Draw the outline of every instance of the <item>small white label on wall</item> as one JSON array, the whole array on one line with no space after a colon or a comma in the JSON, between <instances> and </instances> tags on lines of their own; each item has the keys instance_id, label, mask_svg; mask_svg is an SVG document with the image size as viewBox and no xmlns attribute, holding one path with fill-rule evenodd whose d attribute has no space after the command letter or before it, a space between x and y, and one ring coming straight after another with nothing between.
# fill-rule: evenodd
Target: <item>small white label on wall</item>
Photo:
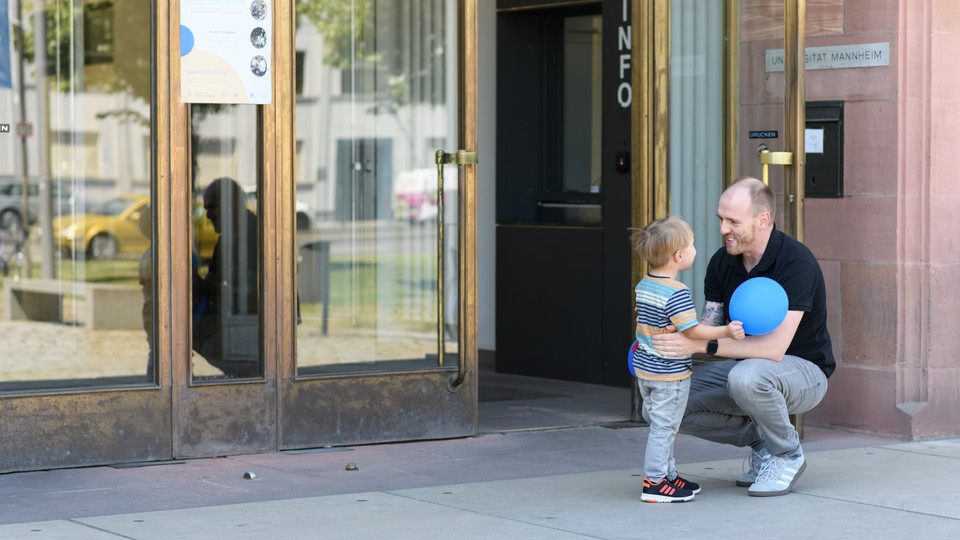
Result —
<instances>
[{"instance_id":1,"label":"small white label on wall","mask_svg":"<svg viewBox=\"0 0 960 540\"><path fill-rule=\"evenodd\" d=\"M889 66L889 42L881 43L857 44L806 48L806 70L815 70ZM779 49L765 51L765 72L782 72L784 68L784 49Z\"/></svg>"}]
</instances>

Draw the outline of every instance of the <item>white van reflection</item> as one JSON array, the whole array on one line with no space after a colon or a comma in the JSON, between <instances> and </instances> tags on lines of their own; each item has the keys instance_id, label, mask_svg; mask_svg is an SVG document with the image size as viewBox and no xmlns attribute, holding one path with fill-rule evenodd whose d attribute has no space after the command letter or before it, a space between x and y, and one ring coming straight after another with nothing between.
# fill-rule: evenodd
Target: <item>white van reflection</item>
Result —
<instances>
[{"instance_id":1,"label":"white van reflection","mask_svg":"<svg viewBox=\"0 0 960 540\"><path fill-rule=\"evenodd\" d=\"M399 220L407 220L413 222L422 222L437 219L437 169L433 167L400 172L394 184L393 203L394 217ZM445 191L455 191L457 178L455 174L448 180L445 172Z\"/></svg>"}]
</instances>

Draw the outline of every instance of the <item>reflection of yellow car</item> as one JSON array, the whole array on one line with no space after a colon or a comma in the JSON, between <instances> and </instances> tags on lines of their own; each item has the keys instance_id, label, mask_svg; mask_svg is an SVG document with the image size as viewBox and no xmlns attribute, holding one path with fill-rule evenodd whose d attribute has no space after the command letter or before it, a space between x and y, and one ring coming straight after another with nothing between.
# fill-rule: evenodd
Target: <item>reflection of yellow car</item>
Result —
<instances>
[{"instance_id":1,"label":"reflection of yellow car","mask_svg":"<svg viewBox=\"0 0 960 540\"><path fill-rule=\"evenodd\" d=\"M74 216L66 215L53 219L54 240L61 250L72 253L83 252L95 260L115 259L119 256L141 255L150 245L150 239L141 232L138 223L143 212L148 211L149 196L133 195L121 195L107 201L91 212ZM194 233L199 249L201 259L210 259L218 236L211 224L206 218L201 204L197 202L193 217Z\"/></svg>"},{"instance_id":2,"label":"reflection of yellow car","mask_svg":"<svg viewBox=\"0 0 960 540\"><path fill-rule=\"evenodd\" d=\"M149 239L140 232L138 222L150 199L148 196L122 195L107 201L89 213L77 215L63 215L53 220L54 239L59 247L65 251L73 253L85 252L94 260L114 259L119 255L141 255L149 246Z\"/></svg>"},{"instance_id":3,"label":"reflection of yellow car","mask_svg":"<svg viewBox=\"0 0 960 540\"><path fill-rule=\"evenodd\" d=\"M193 222L194 241L198 247L198 256L203 262L212 259L214 248L219 236L209 219L206 218L205 211L201 202L197 202L194 207Z\"/></svg>"}]
</instances>

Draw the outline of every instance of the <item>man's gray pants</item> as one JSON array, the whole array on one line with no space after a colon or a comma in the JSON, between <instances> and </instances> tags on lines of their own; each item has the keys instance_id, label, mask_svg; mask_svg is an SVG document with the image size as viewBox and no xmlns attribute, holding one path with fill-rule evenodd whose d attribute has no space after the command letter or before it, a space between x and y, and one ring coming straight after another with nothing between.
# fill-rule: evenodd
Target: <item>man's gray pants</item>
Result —
<instances>
[{"instance_id":1,"label":"man's gray pants","mask_svg":"<svg viewBox=\"0 0 960 540\"><path fill-rule=\"evenodd\" d=\"M827 378L817 365L798 357L787 355L779 362L755 358L709 362L694 367L688 403L680 431L706 440L759 450L764 447L773 455L788 455L799 449L799 435L789 420L789 414L797 414L809 411L821 401L827 390Z\"/></svg>"}]
</instances>

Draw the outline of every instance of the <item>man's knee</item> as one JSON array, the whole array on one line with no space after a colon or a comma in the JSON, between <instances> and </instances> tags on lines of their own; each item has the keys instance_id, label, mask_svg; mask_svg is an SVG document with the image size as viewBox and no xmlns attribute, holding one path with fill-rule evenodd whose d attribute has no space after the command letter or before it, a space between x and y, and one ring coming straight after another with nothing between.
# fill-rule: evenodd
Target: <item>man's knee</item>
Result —
<instances>
[{"instance_id":1,"label":"man's knee","mask_svg":"<svg viewBox=\"0 0 960 540\"><path fill-rule=\"evenodd\" d=\"M767 372L757 368L756 362L763 362L766 360L752 359L748 359L742 361L729 372L728 381L728 390L731 396L736 400L740 397L750 396L765 392L769 392L775 388L774 382Z\"/></svg>"}]
</instances>

